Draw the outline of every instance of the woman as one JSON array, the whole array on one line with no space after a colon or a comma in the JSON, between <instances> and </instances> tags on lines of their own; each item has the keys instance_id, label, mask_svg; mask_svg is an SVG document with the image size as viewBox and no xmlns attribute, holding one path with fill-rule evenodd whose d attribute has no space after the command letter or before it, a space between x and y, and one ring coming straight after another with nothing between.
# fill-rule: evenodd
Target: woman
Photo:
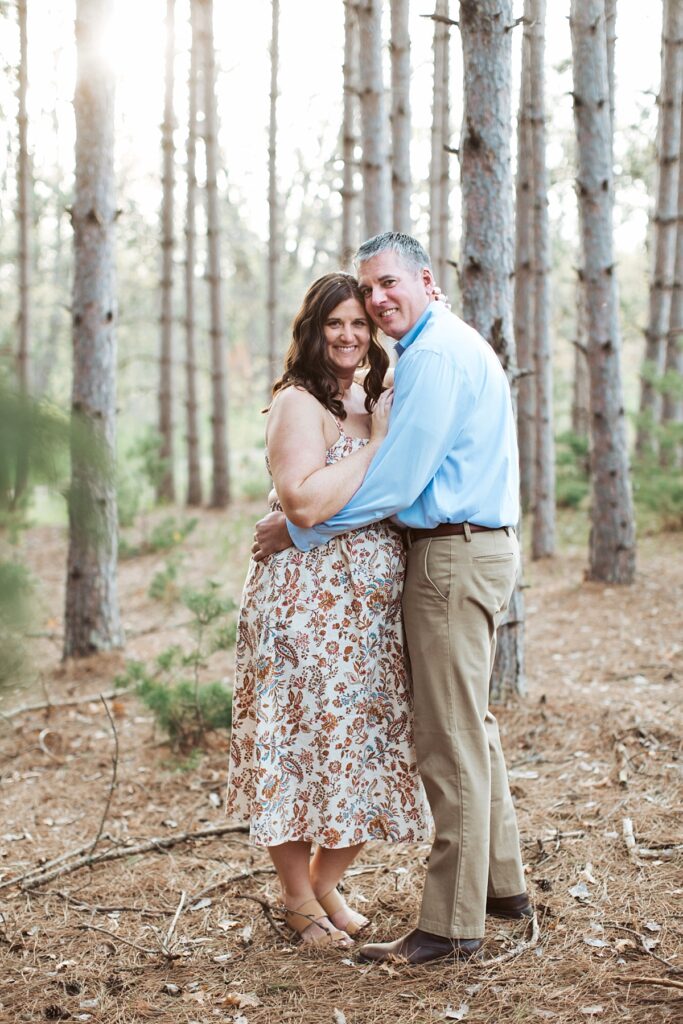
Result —
<instances>
[{"instance_id":1,"label":"woman","mask_svg":"<svg viewBox=\"0 0 683 1024\"><path fill-rule=\"evenodd\" d=\"M421 841L429 836L429 814L416 768L412 734L412 704L401 617L401 596L405 564L402 539L387 521L348 533L306 554L292 548L250 566L240 611L227 814L250 822L252 841L267 846L281 883L288 924L308 943L346 943L368 921L348 907L335 887L366 840ZM279 501L275 503L297 525L310 526L338 512L356 491L387 431L392 392L382 390L388 359L365 312L355 278L334 272L319 279L309 289L293 325L293 335L282 378L274 385L266 432L267 460ZM355 381L356 370L368 366L362 386Z\"/></svg>"}]
</instances>

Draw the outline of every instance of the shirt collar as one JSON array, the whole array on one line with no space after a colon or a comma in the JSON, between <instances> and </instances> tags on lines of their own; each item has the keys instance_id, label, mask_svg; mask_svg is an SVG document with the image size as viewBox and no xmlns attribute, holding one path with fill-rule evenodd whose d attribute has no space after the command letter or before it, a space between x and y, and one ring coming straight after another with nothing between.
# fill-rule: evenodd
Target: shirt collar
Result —
<instances>
[{"instance_id":1,"label":"shirt collar","mask_svg":"<svg viewBox=\"0 0 683 1024\"><path fill-rule=\"evenodd\" d=\"M409 346L414 342L421 332L433 313L434 302L431 301L421 316L405 335L394 346L398 359L402 355Z\"/></svg>"}]
</instances>

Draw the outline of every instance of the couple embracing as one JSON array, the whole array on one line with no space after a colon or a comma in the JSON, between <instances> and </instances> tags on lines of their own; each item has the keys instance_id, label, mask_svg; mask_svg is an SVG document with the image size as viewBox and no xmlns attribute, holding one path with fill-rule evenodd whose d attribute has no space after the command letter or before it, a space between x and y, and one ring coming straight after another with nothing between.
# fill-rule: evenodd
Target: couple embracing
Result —
<instances>
[{"instance_id":1,"label":"couple embracing","mask_svg":"<svg viewBox=\"0 0 683 1024\"><path fill-rule=\"evenodd\" d=\"M531 917L520 854L518 833L496 721L487 708L497 629L512 594L518 568L518 456L510 391L502 368L490 345L438 300L428 254L413 237L391 232L366 241L355 254L358 279L339 273L326 274L310 287L295 321L283 375L275 385L266 428L267 458L276 493L271 512L259 522L240 612L227 813L250 824L252 841L267 847L279 876L289 926L307 943L349 945L369 921L348 905L336 886L367 840L424 842L434 832L417 928L395 940L361 946L358 958L370 962L398 956L412 965L476 955L482 944L486 914L509 918ZM378 328L396 343L397 361L393 387L385 388L388 358L376 335Z\"/></svg>"}]
</instances>

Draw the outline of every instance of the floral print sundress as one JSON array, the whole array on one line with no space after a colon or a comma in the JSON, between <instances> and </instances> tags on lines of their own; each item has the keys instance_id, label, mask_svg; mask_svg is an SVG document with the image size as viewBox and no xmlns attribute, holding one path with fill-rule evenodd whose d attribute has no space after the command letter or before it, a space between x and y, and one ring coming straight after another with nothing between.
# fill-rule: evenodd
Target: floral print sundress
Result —
<instances>
[{"instance_id":1,"label":"floral print sundress","mask_svg":"<svg viewBox=\"0 0 683 1024\"><path fill-rule=\"evenodd\" d=\"M430 838L431 816L417 770L414 747L411 681L402 625L401 600L405 569L405 552L401 536L386 520L342 535L306 553L290 548L250 566L242 597L237 638L232 734L226 812L231 819L250 824L251 840L265 847L291 841L309 841L328 848L346 847L369 840L422 841ZM349 436L336 420L341 435L326 453L327 465L352 454L368 440Z\"/></svg>"}]
</instances>

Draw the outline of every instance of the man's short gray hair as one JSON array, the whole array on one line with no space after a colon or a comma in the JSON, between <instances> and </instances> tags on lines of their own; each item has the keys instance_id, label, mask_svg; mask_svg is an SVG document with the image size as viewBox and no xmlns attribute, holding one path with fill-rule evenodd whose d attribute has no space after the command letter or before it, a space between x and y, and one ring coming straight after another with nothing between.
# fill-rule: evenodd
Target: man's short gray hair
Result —
<instances>
[{"instance_id":1,"label":"man's short gray hair","mask_svg":"<svg viewBox=\"0 0 683 1024\"><path fill-rule=\"evenodd\" d=\"M384 232L362 243L354 256L354 263L357 268L362 263L386 251L392 251L398 254L409 268L417 273L424 267L431 269L431 262L428 254L424 248L416 239L409 235L397 232Z\"/></svg>"}]
</instances>

